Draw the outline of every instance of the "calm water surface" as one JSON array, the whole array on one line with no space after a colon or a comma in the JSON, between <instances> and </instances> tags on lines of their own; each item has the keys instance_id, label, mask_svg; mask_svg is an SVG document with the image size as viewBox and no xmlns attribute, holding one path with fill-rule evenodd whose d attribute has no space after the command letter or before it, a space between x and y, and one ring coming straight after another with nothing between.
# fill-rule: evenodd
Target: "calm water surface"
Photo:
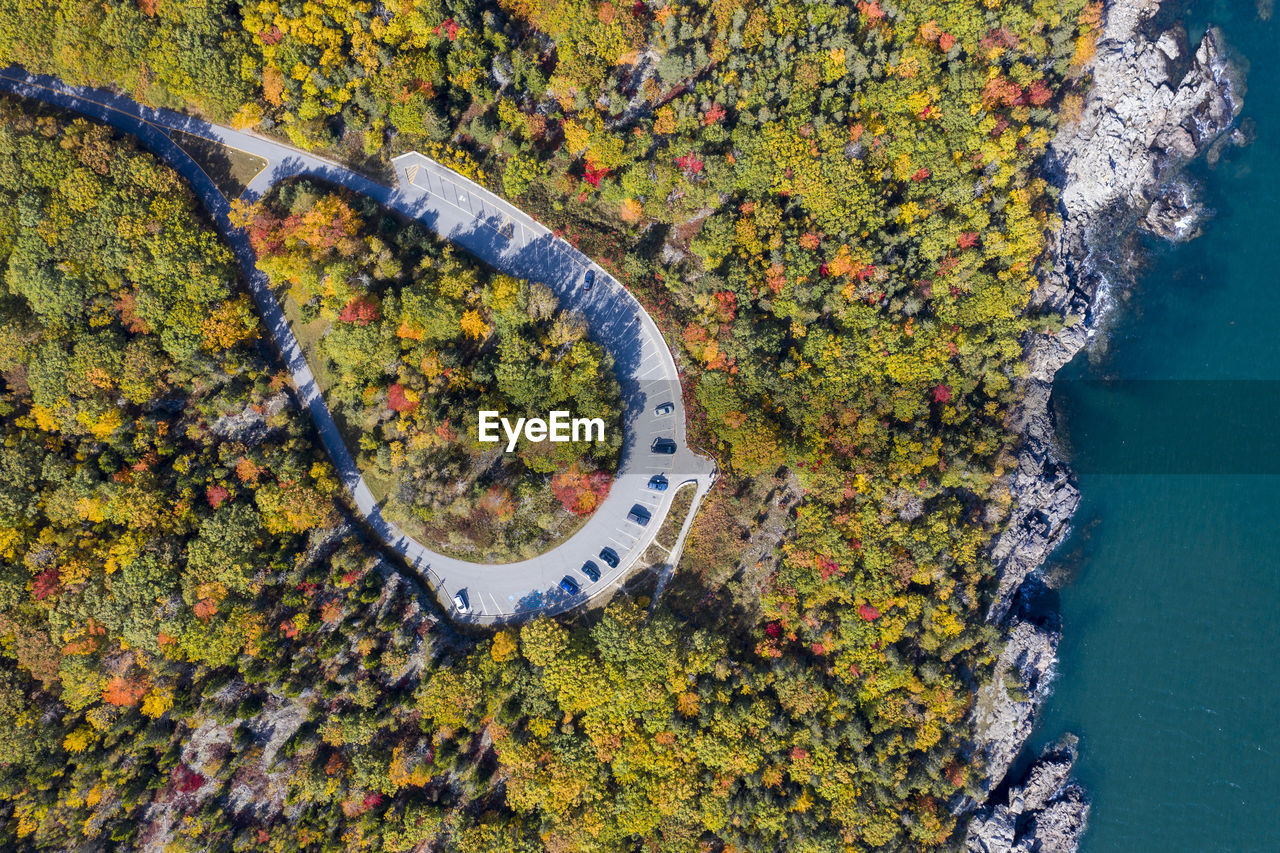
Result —
<instances>
[{"instance_id":1,"label":"calm water surface","mask_svg":"<svg viewBox=\"0 0 1280 853\"><path fill-rule=\"evenodd\" d=\"M1280 850L1280 476L1239 473L1239 469L1190 476L1155 467L1146 474L1085 473L1080 478L1083 500L1074 535L1058 555L1056 570L1075 573L1061 600L1064 629L1059 678L1034 742L1038 746L1069 730L1083 737L1079 775L1094 796L1094 810L1082 853ZM1091 364L1083 355L1063 372L1069 377L1156 380L1268 380L1229 383L1229 394L1186 395L1215 404L1179 406L1179 393L1155 394L1151 406L1114 406L1108 418L1124 418L1124 430L1097 428L1098 387L1066 382L1059 389L1067 436L1082 457L1115 458L1118 440L1159 442L1170 431L1200 430L1194 469L1210 471L1242 438L1229 413L1230 393L1275 400L1280 412L1280 318L1280 25L1262 17L1254 0L1190 3L1185 10L1192 34L1212 21L1250 64L1245 117L1256 125L1256 142L1227 156L1217 167L1196 170L1216 215L1200 239L1178 247L1154 246L1131 299L1122 307L1108 354ZM1280 460L1261 450L1258 469L1280 473ZM1280 433L1280 419L1259 425L1253 427Z\"/></svg>"}]
</instances>

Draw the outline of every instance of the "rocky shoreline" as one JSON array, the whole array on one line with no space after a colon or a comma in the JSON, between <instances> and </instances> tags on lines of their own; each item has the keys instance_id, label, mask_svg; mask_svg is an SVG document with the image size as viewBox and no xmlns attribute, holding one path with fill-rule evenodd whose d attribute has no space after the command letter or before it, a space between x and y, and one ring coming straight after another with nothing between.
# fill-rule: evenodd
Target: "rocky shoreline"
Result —
<instances>
[{"instance_id":1,"label":"rocky shoreline","mask_svg":"<svg viewBox=\"0 0 1280 853\"><path fill-rule=\"evenodd\" d=\"M1051 746L1013 780L1008 773L1031 733L1054 676L1060 632L1056 611L1044 605L1044 585L1037 571L1065 537L1080 500L1075 478L1057 445L1049 401L1055 373L1089 343L1108 312L1113 288L1126 286L1127 243L1141 231L1178 241L1198 235L1202 212L1194 186L1181 175L1184 166L1223 139L1243 140L1231 127L1242 106L1243 82L1225 53L1221 34L1211 29L1192 51L1181 28L1161 30L1155 22L1162 0L1110 0L1092 68L1093 82L1080 120L1061 129L1048 154L1045 172L1060 188L1061 226L1051 238L1048 263L1032 302L1032 312L1061 315L1068 322L1059 332L1036 335L1027 342L1020 403L1009 420L1022 439L1016 467L1007 484L1011 506L1007 526L991 551L1000 582L988 619L999 628L1005 643L992 680L979 691L974 711L976 752L986 762L985 803L973 805L964 844L970 853L1070 853L1077 849L1088 819L1089 795L1070 776L1077 752L1074 737Z\"/></svg>"}]
</instances>

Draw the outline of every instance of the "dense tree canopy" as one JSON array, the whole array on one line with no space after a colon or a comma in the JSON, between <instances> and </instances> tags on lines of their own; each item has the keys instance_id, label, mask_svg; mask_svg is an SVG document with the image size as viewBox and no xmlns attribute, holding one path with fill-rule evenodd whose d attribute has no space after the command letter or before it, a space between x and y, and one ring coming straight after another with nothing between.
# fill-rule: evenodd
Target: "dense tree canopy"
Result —
<instances>
[{"instance_id":1,"label":"dense tree canopy","mask_svg":"<svg viewBox=\"0 0 1280 853\"><path fill-rule=\"evenodd\" d=\"M610 483L622 437L620 393L610 355L588 337L583 317L561 310L549 287L495 274L375 205L301 181L282 188L267 201L239 213L264 272L288 294L306 340L312 340L328 404L347 427L348 445L359 449L366 476L387 498L386 513L424 541L475 560L536 556L593 510ZM478 441L479 411L496 411L508 419L546 417L551 410L571 411L573 417L600 418L607 426L604 441L521 443L508 455L506 437L496 444Z\"/></svg>"},{"instance_id":2,"label":"dense tree canopy","mask_svg":"<svg viewBox=\"0 0 1280 853\"><path fill-rule=\"evenodd\" d=\"M58 750L122 749L94 702L126 708L142 688L136 669L96 667L88 654L128 631L196 667L241 667L274 705L308 673L328 705L291 735L290 820L229 809L231 775L260 769L248 756L169 773L159 798L185 817L171 834L190 846L408 850L429 839L460 850L850 850L936 848L954 844L953 803L977 778L965 745L973 681L990 676L993 634L984 624L992 571L985 549L1003 522L1012 439L1004 423L1026 330L1049 321L1025 314L1054 199L1036 167L1060 114L1074 110L1073 79L1089 55L1101 5L1077 0L938 2L604 2L198 3L0 4L0 55L87 82L110 80L157 102L177 99L376 170L398 151L416 147L507 194L613 269L650 308L683 362L694 435L719 457L725 481L706 505L678 576L651 613L623 595L603 613L528 623L408 664L411 677L365 679L332 622L350 619L393 672L411 626L337 567L305 575L269 609L248 599L314 520L324 470L286 464L294 434L238 450L152 398L264 404L270 383L232 343L252 317L225 286L212 238L171 224L184 196L138 165L145 215L120 200L119 149L85 126L18 135L51 150L43 160L8 155L1 168L7 306L0 342L9 406L0 472L0 512L14 521L1 630L19 673L0 684L0 709L34 732L36 716L13 697L57 691L69 732L36 731L18 755L21 767L59 767ZM488 278L417 239L396 242L354 200L298 186L251 217L263 266L296 296L300 321L333 329L317 347L351 423L380 429L366 453L390 453L443 424L428 392L450 366L516 403L535 394L502 377L501 331L525 354L581 344L533 286ZM7 832L27 839L101 838L91 779L44 770L6 787ZM169 615L98 618L83 590L118 577L123 601L163 583L184 621L157 638ZM174 45L217 54L218 83L186 73ZM109 18L134 36L127 51L66 48L94 40ZM268 676L252 650L286 644L301 669ZM118 523L124 513L139 530L119 542L56 532ZM226 792L183 801L181 790L204 791L205 772L225 774ZM231 689L214 681L202 693L226 716ZM188 495L173 457L202 475ZM174 552L142 547L158 536L178 536ZM115 254L76 252L81 233ZM768 536L763 517L781 518L782 538ZM167 263L195 272L166 280ZM258 719L251 700L236 719Z\"/></svg>"}]
</instances>

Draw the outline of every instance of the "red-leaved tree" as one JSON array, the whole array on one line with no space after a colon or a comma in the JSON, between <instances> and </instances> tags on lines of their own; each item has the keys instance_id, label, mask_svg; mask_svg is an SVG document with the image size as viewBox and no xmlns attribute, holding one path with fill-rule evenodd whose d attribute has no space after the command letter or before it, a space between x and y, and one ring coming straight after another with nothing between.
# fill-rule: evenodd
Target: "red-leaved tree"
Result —
<instances>
[{"instance_id":1,"label":"red-leaved tree","mask_svg":"<svg viewBox=\"0 0 1280 853\"><path fill-rule=\"evenodd\" d=\"M388 405L395 411L401 413L406 413L415 410L420 403L416 400L410 400L406 394L403 386L399 383L393 383L388 389Z\"/></svg>"},{"instance_id":2,"label":"red-leaved tree","mask_svg":"<svg viewBox=\"0 0 1280 853\"><path fill-rule=\"evenodd\" d=\"M597 470L589 473L582 472L576 463L552 477L552 490L554 495L569 512L579 516L586 516L591 514L607 495L613 480L607 472Z\"/></svg>"},{"instance_id":3,"label":"red-leaved tree","mask_svg":"<svg viewBox=\"0 0 1280 853\"><path fill-rule=\"evenodd\" d=\"M368 296L356 296L348 303L339 314L339 321L364 326L378 319L379 313L377 304Z\"/></svg>"},{"instance_id":4,"label":"red-leaved tree","mask_svg":"<svg viewBox=\"0 0 1280 853\"><path fill-rule=\"evenodd\" d=\"M704 162L695 155L691 150L686 154L679 157L675 158L675 163L680 169L689 174L696 174L702 171L704 167Z\"/></svg>"},{"instance_id":5,"label":"red-leaved tree","mask_svg":"<svg viewBox=\"0 0 1280 853\"><path fill-rule=\"evenodd\" d=\"M593 187L599 187L602 179L608 175L611 171L608 167L598 166L587 160L585 166L584 181Z\"/></svg>"}]
</instances>

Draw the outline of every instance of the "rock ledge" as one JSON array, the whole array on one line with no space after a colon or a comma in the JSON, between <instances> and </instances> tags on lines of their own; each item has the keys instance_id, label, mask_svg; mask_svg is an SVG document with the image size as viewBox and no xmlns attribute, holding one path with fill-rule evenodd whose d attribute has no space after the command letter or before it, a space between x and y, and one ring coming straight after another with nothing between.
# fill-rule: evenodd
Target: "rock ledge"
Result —
<instances>
[{"instance_id":1,"label":"rock ledge","mask_svg":"<svg viewBox=\"0 0 1280 853\"><path fill-rule=\"evenodd\" d=\"M1047 156L1046 171L1061 187L1061 226L1050 240L1048 263L1029 310L1060 315L1068 320L1061 332L1033 336L1026 344L1021 402L1010 414L1010 424L1022 437L1016 468L1006 483L1013 502L1006 528L991 549L1000 582L988 619L1000 628L1005 644L992 683L980 689L974 708L975 750L985 762L987 802L970 819L965 845L974 853L1072 853L1084 831L1089 805L1085 791L1068 777L1077 752L1074 738L1051 747L1013 784L1005 778L1028 737L1053 678L1060 635L1056 616L1032 602L1043 599L1038 569L1066 537L1080 498L1075 478L1058 446L1049 402L1054 374L1090 342L1110 308L1112 289L1128 284L1125 261L1130 238L1140 230L1175 241L1197 236L1203 212L1194 185L1181 174L1184 165L1222 140L1242 107L1243 81L1224 53L1221 33L1210 29L1192 53L1180 28L1150 36L1148 31L1162 0L1114 0L1108 4L1103 32L1092 64L1093 84L1079 122L1061 129ZM1009 801L997 803L1005 790Z\"/></svg>"}]
</instances>

